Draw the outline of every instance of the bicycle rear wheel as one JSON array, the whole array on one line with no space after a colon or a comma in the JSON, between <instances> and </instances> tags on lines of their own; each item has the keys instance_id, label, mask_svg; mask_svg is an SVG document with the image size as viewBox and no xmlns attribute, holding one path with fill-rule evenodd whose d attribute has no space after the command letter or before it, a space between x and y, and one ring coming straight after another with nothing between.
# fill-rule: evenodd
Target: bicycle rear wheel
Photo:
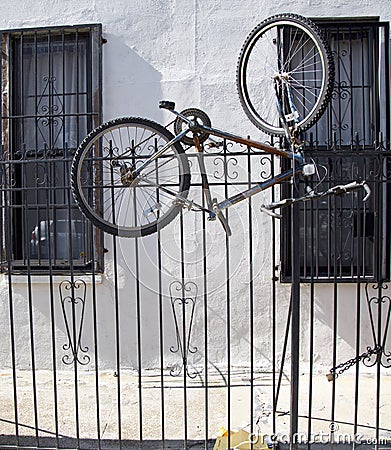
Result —
<instances>
[{"instance_id":1,"label":"bicycle rear wheel","mask_svg":"<svg viewBox=\"0 0 391 450\"><path fill-rule=\"evenodd\" d=\"M291 116L295 111L297 128L303 130L308 129L321 117L330 99L334 81L334 65L330 49L319 27L309 20L298 15L290 14L280 14L269 18L259 24L248 36L241 50L237 68L237 86L241 103L247 116L258 128L271 135L279 136L284 135L284 128L276 103L275 78L283 79L285 84L289 84L290 90L290 99L287 99L287 90L280 94L280 103L287 120L291 120ZM290 100L294 104L294 112L290 105Z\"/></svg>"},{"instance_id":2,"label":"bicycle rear wheel","mask_svg":"<svg viewBox=\"0 0 391 450\"><path fill-rule=\"evenodd\" d=\"M149 164L139 176L133 177L133 171L174 138L167 129L156 123L143 118L119 118L106 123L91 132L80 145L74 157L71 172L71 185L76 202L86 217L105 232L122 237L139 237L151 234L161 229L174 219L181 209L184 200L187 196L190 183L190 176L187 158L180 143L172 144L164 154Z\"/></svg>"}]
</instances>

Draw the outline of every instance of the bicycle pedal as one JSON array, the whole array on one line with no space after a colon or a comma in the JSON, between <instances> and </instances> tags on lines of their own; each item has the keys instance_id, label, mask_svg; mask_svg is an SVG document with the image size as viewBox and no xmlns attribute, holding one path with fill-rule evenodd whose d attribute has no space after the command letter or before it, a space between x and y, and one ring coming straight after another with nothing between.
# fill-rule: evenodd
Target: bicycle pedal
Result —
<instances>
[{"instance_id":1,"label":"bicycle pedal","mask_svg":"<svg viewBox=\"0 0 391 450\"><path fill-rule=\"evenodd\" d=\"M159 108L164 109L171 110L172 112L175 108L175 102L164 100L163 100L159 102Z\"/></svg>"}]
</instances>

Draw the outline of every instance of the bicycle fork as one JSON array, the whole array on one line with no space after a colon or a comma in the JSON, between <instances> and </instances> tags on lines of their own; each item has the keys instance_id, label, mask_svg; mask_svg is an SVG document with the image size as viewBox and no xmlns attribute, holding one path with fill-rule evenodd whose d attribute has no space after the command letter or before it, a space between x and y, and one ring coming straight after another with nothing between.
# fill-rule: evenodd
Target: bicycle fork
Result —
<instances>
[{"instance_id":1,"label":"bicycle fork","mask_svg":"<svg viewBox=\"0 0 391 450\"><path fill-rule=\"evenodd\" d=\"M281 73L283 74L276 74L274 78L274 87L276 99L276 104L281 124L283 125L286 139L291 143L295 137L296 139L297 125L300 121L300 115L293 101L293 97L288 79L290 75ZM289 107L289 111L285 111L285 106L286 102Z\"/></svg>"}]
</instances>

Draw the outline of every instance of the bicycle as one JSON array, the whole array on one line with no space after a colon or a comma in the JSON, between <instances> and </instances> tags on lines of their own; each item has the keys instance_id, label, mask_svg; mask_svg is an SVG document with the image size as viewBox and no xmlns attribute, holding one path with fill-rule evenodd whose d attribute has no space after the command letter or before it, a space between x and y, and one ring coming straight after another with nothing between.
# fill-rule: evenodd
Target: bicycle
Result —
<instances>
[{"instance_id":1,"label":"bicycle","mask_svg":"<svg viewBox=\"0 0 391 450\"><path fill-rule=\"evenodd\" d=\"M228 235L232 233L223 211L239 202L271 187L299 177L309 178L319 173L315 163L305 160L303 132L316 123L324 112L330 100L334 81L334 66L330 49L320 29L311 21L295 14L279 14L263 21L249 34L241 50L237 67L237 85L241 104L250 121L264 132L282 139L285 146L279 147L245 138L212 127L210 119L204 111L194 108L176 111L174 102L162 101L159 106L175 115L174 134L160 124L144 118L128 117L112 120L96 128L83 140L75 154L71 170L71 186L76 201L83 214L93 223L106 232L120 237L142 237L156 232L170 223L183 208L206 212L210 220L219 219ZM290 161L290 168L233 196L219 202L211 193L203 153L205 143L217 147L223 144L215 138L232 141ZM280 217L276 210L293 204L333 194L337 195L359 189L366 190L364 201L370 196L370 189L365 181L335 186L321 193L308 187L304 195L286 198L260 208L274 217ZM186 150L195 147L206 205L199 204L188 198L191 176Z\"/></svg>"}]
</instances>

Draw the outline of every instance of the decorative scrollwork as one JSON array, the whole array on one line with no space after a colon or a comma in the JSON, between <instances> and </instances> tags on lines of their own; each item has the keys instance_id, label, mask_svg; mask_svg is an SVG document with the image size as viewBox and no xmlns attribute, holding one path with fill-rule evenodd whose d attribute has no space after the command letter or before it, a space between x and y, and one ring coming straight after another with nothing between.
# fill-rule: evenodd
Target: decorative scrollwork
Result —
<instances>
[{"instance_id":1,"label":"decorative scrollwork","mask_svg":"<svg viewBox=\"0 0 391 450\"><path fill-rule=\"evenodd\" d=\"M48 179L46 167L44 164L37 164L36 169L36 185L39 186L43 186L47 183Z\"/></svg>"},{"instance_id":2,"label":"decorative scrollwork","mask_svg":"<svg viewBox=\"0 0 391 450\"><path fill-rule=\"evenodd\" d=\"M232 169L238 165L238 162L236 158L232 157L228 158L218 157L214 159L213 164L221 167L221 172L218 170L215 171L213 175L216 179L224 179L233 180L237 179L239 175L236 170Z\"/></svg>"},{"instance_id":3,"label":"decorative scrollwork","mask_svg":"<svg viewBox=\"0 0 391 450\"><path fill-rule=\"evenodd\" d=\"M63 345L63 350L70 353L65 354L62 358L64 364L69 365L76 362L82 365L87 365L90 361L90 357L87 353L90 349L82 344L82 335L85 311L86 289L86 283L82 280L71 281L66 280L61 282L59 287L62 310L64 319L68 342ZM80 295L75 294L80 289Z\"/></svg>"},{"instance_id":4,"label":"decorative scrollwork","mask_svg":"<svg viewBox=\"0 0 391 450\"><path fill-rule=\"evenodd\" d=\"M195 378L199 372L194 369L190 372L188 360L189 353L193 354L198 351L197 347L191 346L191 335L196 304L198 292L198 286L193 282L184 282L175 281L169 286L171 303L175 326L176 338L176 346L171 346L170 351L173 353L180 353L182 360L182 365L176 364L169 373L173 376L179 376L183 371L191 378Z\"/></svg>"},{"instance_id":5,"label":"decorative scrollwork","mask_svg":"<svg viewBox=\"0 0 391 450\"><path fill-rule=\"evenodd\" d=\"M345 100L350 99L351 95L350 89L350 85L345 81L336 82L334 83L334 87L332 95L333 99L340 99Z\"/></svg>"},{"instance_id":6,"label":"decorative scrollwork","mask_svg":"<svg viewBox=\"0 0 391 450\"><path fill-rule=\"evenodd\" d=\"M361 362L367 367L371 367L379 364L386 368L391 367L391 351L386 351L386 347L391 315L391 298L389 294L383 292L389 289L388 284L382 283L372 284L366 283L365 290L374 345L372 347L367 346L366 351L361 354L342 363L332 368L327 376L328 380L331 381L353 366ZM377 323L375 323L375 309L377 312Z\"/></svg>"},{"instance_id":7,"label":"decorative scrollwork","mask_svg":"<svg viewBox=\"0 0 391 450\"><path fill-rule=\"evenodd\" d=\"M371 157L369 161L371 164L369 172L369 177L372 179L376 179L381 176L380 175L382 171L383 162L383 158L374 156L372 157Z\"/></svg>"},{"instance_id":8,"label":"decorative scrollwork","mask_svg":"<svg viewBox=\"0 0 391 450\"><path fill-rule=\"evenodd\" d=\"M374 142L375 150L379 152L389 152L390 150L390 140L384 139L384 136L382 132L380 132L378 138L374 140Z\"/></svg>"},{"instance_id":9,"label":"decorative scrollwork","mask_svg":"<svg viewBox=\"0 0 391 450\"><path fill-rule=\"evenodd\" d=\"M375 346L379 346L382 350L379 354L379 363L384 367L391 367L391 351L386 351L386 346L391 316L391 299L390 294L386 292L390 287L384 283L373 284L370 288L367 282L365 289L369 314L373 338ZM377 313L377 325L375 322L375 313Z\"/></svg>"},{"instance_id":10,"label":"decorative scrollwork","mask_svg":"<svg viewBox=\"0 0 391 450\"><path fill-rule=\"evenodd\" d=\"M270 156L263 156L260 160L261 170L260 175L260 179L263 180L268 179L273 175L272 172L272 166L273 168L272 161L272 157Z\"/></svg>"},{"instance_id":11,"label":"decorative scrollwork","mask_svg":"<svg viewBox=\"0 0 391 450\"><path fill-rule=\"evenodd\" d=\"M50 127L50 148L54 148L57 141L61 136L64 124L61 115L63 112L63 107L62 98L56 88L56 76L46 76L42 78L44 84L43 89L40 95L36 108L36 112L38 117L37 122L37 130L44 142L47 142L47 133L46 129ZM49 103L45 102L49 99Z\"/></svg>"}]
</instances>

